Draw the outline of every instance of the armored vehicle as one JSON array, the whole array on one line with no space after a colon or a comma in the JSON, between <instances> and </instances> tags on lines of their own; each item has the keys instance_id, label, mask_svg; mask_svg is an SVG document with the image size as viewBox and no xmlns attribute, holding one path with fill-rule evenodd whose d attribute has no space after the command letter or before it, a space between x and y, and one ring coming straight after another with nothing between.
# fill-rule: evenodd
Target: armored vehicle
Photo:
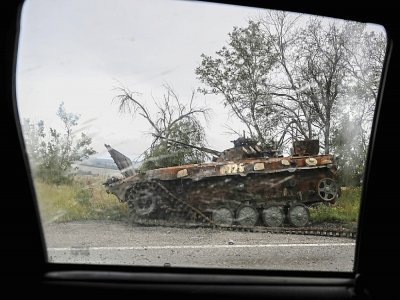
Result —
<instances>
[{"instance_id":1,"label":"armored vehicle","mask_svg":"<svg viewBox=\"0 0 400 300\"><path fill-rule=\"evenodd\" d=\"M336 166L333 155L319 155L319 140L295 141L290 156L279 155L276 149L263 147L250 138L240 138L232 142L235 146L222 152L206 148L194 146L177 141L166 139L170 143L176 143L185 147L192 147L210 154L214 157L210 162L161 168L137 173L133 170L131 160L110 146L105 145L124 178L110 178L104 184L108 192L117 196L121 202L127 202L132 220L139 223L150 224L167 224L175 222L189 224L207 224L226 227L243 226L243 227L264 226L278 227L285 225L304 228L309 221L309 205L320 202L334 203L339 195L339 189L335 180Z\"/></svg>"}]
</instances>

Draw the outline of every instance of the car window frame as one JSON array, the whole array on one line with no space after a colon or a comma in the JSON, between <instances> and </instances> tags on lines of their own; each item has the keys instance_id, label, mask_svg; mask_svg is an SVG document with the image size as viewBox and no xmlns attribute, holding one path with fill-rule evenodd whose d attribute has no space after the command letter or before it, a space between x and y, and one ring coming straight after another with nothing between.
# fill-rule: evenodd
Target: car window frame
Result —
<instances>
[{"instance_id":1,"label":"car window frame","mask_svg":"<svg viewBox=\"0 0 400 300\"><path fill-rule=\"evenodd\" d=\"M19 211L26 221L13 232L22 233L24 244L16 237L11 238L8 254L12 268L8 269L13 274L15 268L29 278L35 278L34 282L46 286L90 284L94 286L108 284L118 286L128 286L134 289L144 283L158 285L159 291L176 292L186 293L201 286L205 289L201 293L207 294L207 287L221 288L221 293L237 295L238 291L233 287L239 284L247 294L253 289L257 295L264 295L269 291L280 292L282 287L294 286L301 287L337 287L342 292L350 289L362 294L365 288L374 290L374 280L376 280L375 289L381 288L379 284L391 273L385 273L384 266L376 260L376 255L384 255L387 249L389 254L399 248L385 246L377 247L383 239L375 227L381 219L374 219L374 212L382 210L373 199L379 195L380 186L374 177L384 171L382 145L390 145L382 139L386 136L382 133L387 130L387 121L380 119L391 110L390 104L396 97L396 70L399 64L399 46L392 41L399 41L399 31L394 20L385 21L382 17L373 14L373 7L370 8L370 15L363 15L352 10L343 12L339 9L309 5L291 5L279 2L265 3L266 8L287 10L380 24L386 28L388 45L375 114L368 155L363 189L356 249L354 272L292 271L228 270L215 269L171 268L66 264L48 263L43 241L43 236L32 182L25 152L16 108L15 79L16 52L18 40L19 17L24 0L20 0L10 5L8 17L1 20L8 26L3 36L5 56L2 62L1 78L6 88L1 90L2 106L2 111L7 113L6 121L12 121L9 131L1 131L13 145L4 155L16 154L15 168L20 182L25 188L20 190L6 206L9 211ZM258 2L253 1L245 2L241 5L260 6ZM395 233L396 227L387 229L386 234ZM26 253L27 257L18 256L14 253ZM168 278L168 284L163 283L161 278ZM151 288L140 290L144 293L153 289ZM228 3L231 1L210 1L213 2ZM30 246L26 249L26 241L30 241ZM388 255L384 263L392 256Z\"/></svg>"}]
</instances>

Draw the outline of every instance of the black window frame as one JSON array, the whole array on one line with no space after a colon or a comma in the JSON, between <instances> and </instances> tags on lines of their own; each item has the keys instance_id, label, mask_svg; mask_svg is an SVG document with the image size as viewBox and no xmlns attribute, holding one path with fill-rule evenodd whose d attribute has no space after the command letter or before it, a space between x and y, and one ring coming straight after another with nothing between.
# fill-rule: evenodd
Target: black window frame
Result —
<instances>
[{"instance_id":1,"label":"black window frame","mask_svg":"<svg viewBox=\"0 0 400 300\"><path fill-rule=\"evenodd\" d=\"M388 46L376 109L364 180L355 261L355 269L353 273L335 272L274 271L177 268L60 264L48 263L34 191L26 156L16 106L15 79L16 54L18 43L19 21L23 0L1 1L0 7L1 33L0 97L2 156L7 163L7 176L3 176L1 230L3 243L1 252L3 260L2 275L4 286L16 293L26 293L25 287L50 295L61 292L73 296L76 292L100 293L104 296L121 295L158 295L166 297L209 297L222 298L261 297L279 298L302 297L313 299L361 297L368 295L375 297L390 295L395 290L398 277L396 267L400 247L389 241L397 237L399 229L396 205L396 176L392 177L388 171L390 167L396 167L395 144L390 137L396 137L396 103L400 97L400 85L397 79L400 63L400 21L391 12L396 10L384 1L353 8L337 1L329 3L271 1L267 2L253 1L210 1L283 10L378 24L384 26L387 34ZM382 177L385 181L382 187Z\"/></svg>"}]
</instances>

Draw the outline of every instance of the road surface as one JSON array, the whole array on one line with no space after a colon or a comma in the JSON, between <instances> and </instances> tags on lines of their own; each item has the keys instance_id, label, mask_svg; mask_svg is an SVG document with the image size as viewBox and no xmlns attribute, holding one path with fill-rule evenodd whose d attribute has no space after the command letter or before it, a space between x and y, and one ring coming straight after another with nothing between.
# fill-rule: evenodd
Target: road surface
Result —
<instances>
[{"instance_id":1,"label":"road surface","mask_svg":"<svg viewBox=\"0 0 400 300\"><path fill-rule=\"evenodd\" d=\"M44 229L49 261L61 263L106 264L148 266L167 266L211 268L239 268L278 270L311 270L352 272L354 262L355 240L348 238L309 236L281 234L238 232L204 228L189 229L162 227L135 227L124 222L86 221L84 222L54 223L45 225Z\"/></svg>"}]
</instances>

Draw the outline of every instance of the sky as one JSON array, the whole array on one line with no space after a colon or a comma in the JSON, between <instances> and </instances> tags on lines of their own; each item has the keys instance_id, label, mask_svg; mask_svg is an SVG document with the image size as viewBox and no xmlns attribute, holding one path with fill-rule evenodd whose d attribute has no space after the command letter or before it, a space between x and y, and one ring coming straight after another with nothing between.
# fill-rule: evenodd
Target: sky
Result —
<instances>
[{"instance_id":1,"label":"sky","mask_svg":"<svg viewBox=\"0 0 400 300\"><path fill-rule=\"evenodd\" d=\"M17 97L20 119L29 118L34 121L44 120L46 125L57 128L60 124L55 112L63 100L66 110L80 115L80 129L93 138L93 146L100 156L108 156L104 144L109 144L129 156L134 157L143 152L151 143L151 138L146 134L151 128L141 117L120 114L116 103L111 101L118 93L116 88L122 86L139 93L138 99L146 104L152 112L152 98L159 99L164 94L163 84L172 86L183 102L189 99L191 92L200 85L193 71L201 63L200 55L204 53L212 55L224 45L233 26L245 26L248 18L260 14L258 9L184 1L168 1L154 0L138 1L116 0L111 1L95 0L32 0L26 2L23 8L17 67ZM200 106L208 106L214 109L206 128L209 146L218 150L231 147L234 136L223 134L228 131L223 124L234 125L222 105L220 98L198 94L195 101Z\"/></svg>"},{"instance_id":2,"label":"sky","mask_svg":"<svg viewBox=\"0 0 400 300\"><path fill-rule=\"evenodd\" d=\"M201 85L194 72L201 60L200 54L213 55L227 43L228 37L234 26L245 27L249 18L256 18L265 11L253 8L177 0L112 0L31 0L25 2L22 13L21 28L17 61L17 103L20 119L28 118L34 121L43 120L48 127L60 128L60 122L56 115L58 106L63 102L67 111L81 115L77 132L83 131L91 137L98 157L109 157L104 145L108 144L132 158L136 157L149 147L152 138L147 134L151 127L142 117L119 113L117 104L111 100L118 94L117 88L122 86L139 93L137 98L154 113L153 99L160 99L164 93L163 85L169 84L184 102L190 98L190 94ZM205 125L209 148L220 150L232 147L231 141L238 136L227 134L226 123L240 133L244 128L233 118L222 105L223 98L217 96L197 94L196 104L212 108L210 121Z\"/></svg>"}]
</instances>

